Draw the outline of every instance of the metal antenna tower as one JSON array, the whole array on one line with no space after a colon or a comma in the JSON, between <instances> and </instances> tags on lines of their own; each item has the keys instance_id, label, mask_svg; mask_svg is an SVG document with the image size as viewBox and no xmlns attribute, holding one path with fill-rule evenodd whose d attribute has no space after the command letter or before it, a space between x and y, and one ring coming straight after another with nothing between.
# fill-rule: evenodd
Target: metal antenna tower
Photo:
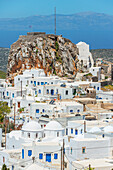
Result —
<instances>
[{"instance_id":1,"label":"metal antenna tower","mask_svg":"<svg viewBox=\"0 0 113 170\"><path fill-rule=\"evenodd\" d=\"M55 36L56 34L56 6L55 8Z\"/></svg>"}]
</instances>

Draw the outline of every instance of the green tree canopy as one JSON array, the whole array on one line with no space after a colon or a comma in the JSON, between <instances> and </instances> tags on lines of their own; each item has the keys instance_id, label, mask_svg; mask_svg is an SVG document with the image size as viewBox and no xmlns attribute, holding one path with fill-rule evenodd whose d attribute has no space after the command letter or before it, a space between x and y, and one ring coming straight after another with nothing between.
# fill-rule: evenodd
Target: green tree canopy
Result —
<instances>
[{"instance_id":1,"label":"green tree canopy","mask_svg":"<svg viewBox=\"0 0 113 170\"><path fill-rule=\"evenodd\" d=\"M9 168L6 168L8 167L4 164L3 163L2 170L9 170Z\"/></svg>"},{"instance_id":2,"label":"green tree canopy","mask_svg":"<svg viewBox=\"0 0 113 170\"><path fill-rule=\"evenodd\" d=\"M0 122L4 122L3 121L5 114L9 114L11 111L10 107L8 107L7 102L1 102L0 100Z\"/></svg>"}]
</instances>

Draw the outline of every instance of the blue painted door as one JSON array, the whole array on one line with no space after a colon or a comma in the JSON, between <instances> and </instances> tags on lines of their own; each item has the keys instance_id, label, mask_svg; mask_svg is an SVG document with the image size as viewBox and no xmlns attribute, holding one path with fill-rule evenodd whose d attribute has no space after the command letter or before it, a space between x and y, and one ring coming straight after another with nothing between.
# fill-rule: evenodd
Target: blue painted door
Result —
<instances>
[{"instance_id":1,"label":"blue painted door","mask_svg":"<svg viewBox=\"0 0 113 170\"><path fill-rule=\"evenodd\" d=\"M22 159L24 159L24 149L22 149Z\"/></svg>"},{"instance_id":2,"label":"blue painted door","mask_svg":"<svg viewBox=\"0 0 113 170\"><path fill-rule=\"evenodd\" d=\"M46 154L46 162L51 162L51 154Z\"/></svg>"}]
</instances>

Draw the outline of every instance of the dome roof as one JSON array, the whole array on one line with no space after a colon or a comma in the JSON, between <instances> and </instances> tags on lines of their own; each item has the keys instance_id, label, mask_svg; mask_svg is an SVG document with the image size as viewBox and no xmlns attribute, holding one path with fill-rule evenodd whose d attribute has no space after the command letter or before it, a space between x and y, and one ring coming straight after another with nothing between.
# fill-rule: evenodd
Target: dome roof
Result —
<instances>
[{"instance_id":1,"label":"dome roof","mask_svg":"<svg viewBox=\"0 0 113 170\"><path fill-rule=\"evenodd\" d=\"M52 120L54 121L50 121L46 126L44 129L47 130L62 130L63 129L61 125L61 124L56 121Z\"/></svg>"},{"instance_id":2,"label":"dome roof","mask_svg":"<svg viewBox=\"0 0 113 170\"><path fill-rule=\"evenodd\" d=\"M107 126L104 128L104 132L109 133L113 133L113 126Z\"/></svg>"},{"instance_id":3,"label":"dome roof","mask_svg":"<svg viewBox=\"0 0 113 170\"><path fill-rule=\"evenodd\" d=\"M89 132L92 133L94 133L99 132L97 133L101 132L101 129L97 127L92 127L94 128L91 128Z\"/></svg>"},{"instance_id":4,"label":"dome roof","mask_svg":"<svg viewBox=\"0 0 113 170\"><path fill-rule=\"evenodd\" d=\"M39 166L39 165L34 163L34 164L31 165L27 168L24 170L32 170L30 169L34 170L38 169L43 170L47 170L47 168Z\"/></svg>"},{"instance_id":5,"label":"dome roof","mask_svg":"<svg viewBox=\"0 0 113 170\"><path fill-rule=\"evenodd\" d=\"M23 124L22 130L25 131L37 131L41 130L41 127L39 123L35 121L31 121L29 122L24 125Z\"/></svg>"}]
</instances>

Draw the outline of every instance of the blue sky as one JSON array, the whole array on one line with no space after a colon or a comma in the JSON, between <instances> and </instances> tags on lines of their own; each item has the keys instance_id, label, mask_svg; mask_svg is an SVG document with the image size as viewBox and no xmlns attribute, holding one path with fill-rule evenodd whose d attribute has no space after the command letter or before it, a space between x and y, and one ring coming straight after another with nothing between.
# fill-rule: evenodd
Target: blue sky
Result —
<instances>
[{"instance_id":1,"label":"blue sky","mask_svg":"<svg viewBox=\"0 0 113 170\"><path fill-rule=\"evenodd\" d=\"M0 0L0 18L12 18L25 17L35 15L49 15L54 13L54 7L56 6L58 15L59 14L72 14L80 12L84 12L88 11L104 13L108 14L113 15L113 0Z\"/></svg>"}]
</instances>

